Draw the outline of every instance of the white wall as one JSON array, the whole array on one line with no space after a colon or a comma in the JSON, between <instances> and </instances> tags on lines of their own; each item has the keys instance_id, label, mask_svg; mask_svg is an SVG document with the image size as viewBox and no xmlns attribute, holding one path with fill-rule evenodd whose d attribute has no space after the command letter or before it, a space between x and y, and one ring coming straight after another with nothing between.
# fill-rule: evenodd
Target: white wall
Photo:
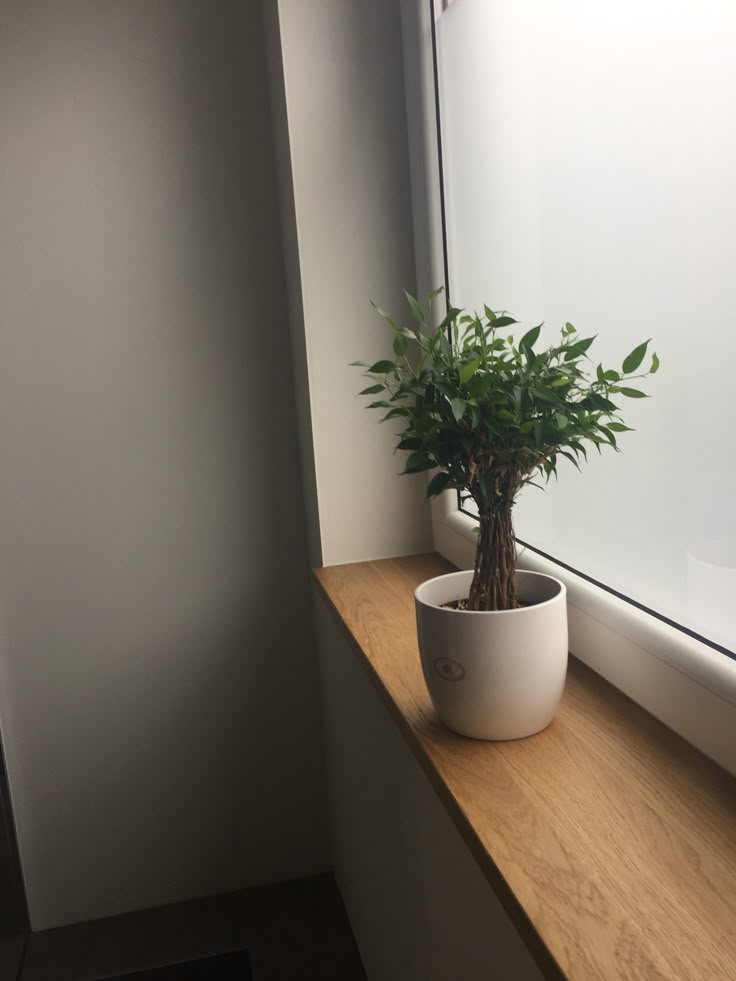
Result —
<instances>
[{"instance_id":1,"label":"white wall","mask_svg":"<svg viewBox=\"0 0 736 981\"><path fill-rule=\"evenodd\" d=\"M415 274L399 3L394 0L371 0L370 4L337 0L277 0L278 25L273 15L275 0L263 0L272 20L272 34L280 31L281 66L274 101L280 131L281 169L293 182L282 180L282 211L296 272L290 277L292 316L304 334L304 367L308 392L301 401L310 407L316 489L321 555L312 554L326 565L431 550L429 510L424 503L425 477L396 477L404 465L403 454L393 455L395 424L378 425L379 413L366 411L356 393L367 384L350 361L379 359L391 352L391 334L369 304L370 299L404 316L403 287L414 290Z\"/></svg>"},{"instance_id":2,"label":"white wall","mask_svg":"<svg viewBox=\"0 0 736 981\"><path fill-rule=\"evenodd\" d=\"M0 0L0 715L33 927L52 925L323 870L326 864L318 713L285 305L259 8L255 0L64 0Z\"/></svg>"}]
</instances>

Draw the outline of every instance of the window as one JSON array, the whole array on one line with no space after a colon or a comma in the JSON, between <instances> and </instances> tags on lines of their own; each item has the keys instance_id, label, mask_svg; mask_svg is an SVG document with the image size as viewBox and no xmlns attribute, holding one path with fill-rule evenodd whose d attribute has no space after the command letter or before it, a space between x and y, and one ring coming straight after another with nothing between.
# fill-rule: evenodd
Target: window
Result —
<instances>
[{"instance_id":1,"label":"window","mask_svg":"<svg viewBox=\"0 0 736 981\"><path fill-rule=\"evenodd\" d=\"M507 307L528 327L544 319L554 330L569 319L586 335L599 333L595 358L614 364L639 341L653 334L664 367L648 386L654 398L626 403L626 421L638 430L622 440L624 453L596 456L581 477L571 466L545 494L527 488L516 507L516 533L529 545L519 562L563 577L571 594L571 650L733 770L736 723L736 511L731 504L734 473L730 374L736 358L736 279L731 272L736 252L736 75L731 56L736 38L736 9L725 0L668 4L661 0L622 0L609 6L568 0L550 6L542 0L406 0L404 18L417 233L430 244L419 252L420 286L447 281L454 305ZM470 519L449 494L435 509L436 547L455 561L467 565L473 548Z\"/></svg>"}]
</instances>

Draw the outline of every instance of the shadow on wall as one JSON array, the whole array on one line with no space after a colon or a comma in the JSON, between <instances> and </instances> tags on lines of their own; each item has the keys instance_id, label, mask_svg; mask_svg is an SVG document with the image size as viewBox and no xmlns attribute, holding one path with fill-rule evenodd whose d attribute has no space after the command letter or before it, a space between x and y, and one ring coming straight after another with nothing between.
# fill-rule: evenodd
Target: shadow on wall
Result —
<instances>
[{"instance_id":1,"label":"shadow on wall","mask_svg":"<svg viewBox=\"0 0 736 981\"><path fill-rule=\"evenodd\" d=\"M323 870L327 865L318 699L278 217L259 5L233 1L165 0L154 5L38 0L31 18L21 2L5 3L0 20L0 116L14 132L3 161L0 317L6 339L0 373L0 608L1 614L0 709L33 924L37 928Z\"/></svg>"}]
</instances>

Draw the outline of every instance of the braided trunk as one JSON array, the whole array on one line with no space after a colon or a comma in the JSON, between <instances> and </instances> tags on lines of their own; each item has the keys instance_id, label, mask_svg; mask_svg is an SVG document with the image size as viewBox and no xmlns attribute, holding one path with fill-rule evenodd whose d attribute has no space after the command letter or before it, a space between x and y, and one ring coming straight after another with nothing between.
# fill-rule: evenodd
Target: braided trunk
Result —
<instances>
[{"instance_id":1,"label":"braided trunk","mask_svg":"<svg viewBox=\"0 0 736 981\"><path fill-rule=\"evenodd\" d=\"M474 575L468 600L468 609L472 611L509 610L517 607L515 572L516 555L511 508L503 508L480 514L479 538L477 548Z\"/></svg>"}]
</instances>

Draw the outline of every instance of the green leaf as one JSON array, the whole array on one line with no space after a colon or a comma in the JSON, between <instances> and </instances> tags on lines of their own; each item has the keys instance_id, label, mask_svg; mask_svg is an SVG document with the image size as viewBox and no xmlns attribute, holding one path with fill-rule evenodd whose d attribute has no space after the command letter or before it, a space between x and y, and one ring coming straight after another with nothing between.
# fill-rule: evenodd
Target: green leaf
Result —
<instances>
[{"instance_id":1,"label":"green leaf","mask_svg":"<svg viewBox=\"0 0 736 981\"><path fill-rule=\"evenodd\" d=\"M564 357L564 361L569 361L577 358L586 352L595 340L597 335L592 337L583 339L575 342L568 348L566 350Z\"/></svg>"},{"instance_id":2,"label":"green leaf","mask_svg":"<svg viewBox=\"0 0 736 981\"><path fill-rule=\"evenodd\" d=\"M453 398L451 402L451 407L453 416L457 422L460 422L464 415L467 405L466 401L460 398Z\"/></svg>"},{"instance_id":3,"label":"green leaf","mask_svg":"<svg viewBox=\"0 0 736 981\"><path fill-rule=\"evenodd\" d=\"M563 449L560 449L558 452L563 456L569 460L579 470L581 470L578 460L570 453Z\"/></svg>"},{"instance_id":4,"label":"green leaf","mask_svg":"<svg viewBox=\"0 0 736 981\"><path fill-rule=\"evenodd\" d=\"M481 358L478 357L464 365L460 368L459 376L461 384L466 384L475 373L481 362Z\"/></svg>"},{"instance_id":5,"label":"green leaf","mask_svg":"<svg viewBox=\"0 0 736 981\"><path fill-rule=\"evenodd\" d=\"M447 487L451 480L450 474L442 471L437 474L429 481L426 492L426 497L429 498L441 494Z\"/></svg>"},{"instance_id":6,"label":"green leaf","mask_svg":"<svg viewBox=\"0 0 736 981\"><path fill-rule=\"evenodd\" d=\"M435 468L436 464L424 451L418 451L411 454L408 459L403 474L416 473Z\"/></svg>"},{"instance_id":7,"label":"green leaf","mask_svg":"<svg viewBox=\"0 0 736 981\"><path fill-rule=\"evenodd\" d=\"M554 404L561 404L561 400L562 396L558 396L540 389L530 389L533 396L537 399Z\"/></svg>"},{"instance_id":8,"label":"green leaf","mask_svg":"<svg viewBox=\"0 0 736 981\"><path fill-rule=\"evenodd\" d=\"M496 319L493 324L494 328L499 328L512 325L518 323L513 317L507 316L503 316Z\"/></svg>"},{"instance_id":9,"label":"green leaf","mask_svg":"<svg viewBox=\"0 0 736 981\"><path fill-rule=\"evenodd\" d=\"M492 502L494 495L492 476L487 471L483 471L478 476L478 483L484 497L489 503Z\"/></svg>"},{"instance_id":10,"label":"green leaf","mask_svg":"<svg viewBox=\"0 0 736 981\"><path fill-rule=\"evenodd\" d=\"M484 310L486 318L489 322L494 323L497 319L496 315L493 310L492 310L486 305L484 305Z\"/></svg>"},{"instance_id":11,"label":"green leaf","mask_svg":"<svg viewBox=\"0 0 736 981\"><path fill-rule=\"evenodd\" d=\"M350 365L348 366L366 367L368 366L366 362L362 361L354 361L348 364Z\"/></svg>"},{"instance_id":12,"label":"green leaf","mask_svg":"<svg viewBox=\"0 0 736 981\"><path fill-rule=\"evenodd\" d=\"M648 396L644 393L636 389L625 387L613 387L609 390L612 392L618 393L630 398L647 398Z\"/></svg>"},{"instance_id":13,"label":"green leaf","mask_svg":"<svg viewBox=\"0 0 736 981\"><path fill-rule=\"evenodd\" d=\"M439 326L438 331L443 332L447 330L450 326L454 324L458 317L463 312L461 308L457 308L450 305L448 308L447 313L445 317Z\"/></svg>"},{"instance_id":14,"label":"green leaf","mask_svg":"<svg viewBox=\"0 0 736 981\"><path fill-rule=\"evenodd\" d=\"M613 370L606 370L604 373L604 377L606 381L611 381L615 382L619 381L621 376L617 371Z\"/></svg>"},{"instance_id":15,"label":"green leaf","mask_svg":"<svg viewBox=\"0 0 736 981\"><path fill-rule=\"evenodd\" d=\"M388 360L379 360L372 365L368 370L369 373L376 374L386 374L395 372L398 366L392 361Z\"/></svg>"},{"instance_id":16,"label":"green leaf","mask_svg":"<svg viewBox=\"0 0 736 981\"><path fill-rule=\"evenodd\" d=\"M426 319L425 313L422 307L416 299L404 289L404 293L411 310L413 317L420 323L424 323Z\"/></svg>"},{"instance_id":17,"label":"green leaf","mask_svg":"<svg viewBox=\"0 0 736 981\"><path fill-rule=\"evenodd\" d=\"M564 413L560 412L556 412L555 417L557 425L557 428L561 430L566 428L569 422L568 418Z\"/></svg>"},{"instance_id":18,"label":"green leaf","mask_svg":"<svg viewBox=\"0 0 736 981\"><path fill-rule=\"evenodd\" d=\"M656 373L660 365L660 362L658 356L655 351L652 357L652 362L650 372L652 374Z\"/></svg>"},{"instance_id":19,"label":"green leaf","mask_svg":"<svg viewBox=\"0 0 736 981\"><path fill-rule=\"evenodd\" d=\"M633 431L630 427L618 422L609 422L607 428L615 432L620 432Z\"/></svg>"},{"instance_id":20,"label":"green leaf","mask_svg":"<svg viewBox=\"0 0 736 981\"><path fill-rule=\"evenodd\" d=\"M566 322L564 329L565 334L571 334L576 332L576 328L569 322Z\"/></svg>"},{"instance_id":21,"label":"green leaf","mask_svg":"<svg viewBox=\"0 0 736 981\"><path fill-rule=\"evenodd\" d=\"M396 333L393 340L393 349L395 354L399 357L403 356L407 350L408 344L406 336L401 333Z\"/></svg>"},{"instance_id":22,"label":"green leaf","mask_svg":"<svg viewBox=\"0 0 736 981\"><path fill-rule=\"evenodd\" d=\"M600 411L607 412L616 412L617 406L608 399L598 393L593 392L589 396L587 402L594 408Z\"/></svg>"},{"instance_id":23,"label":"green leaf","mask_svg":"<svg viewBox=\"0 0 736 981\"><path fill-rule=\"evenodd\" d=\"M371 304L375 310L393 329L397 329L397 325L394 321L384 309L377 305L371 300Z\"/></svg>"},{"instance_id":24,"label":"green leaf","mask_svg":"<svg viewBox=\"0 0 736 981\"><path fill-rule=\"evenodd\" d=\"M537 340L541 330L542 324L540 324L530 330L525 334L523 336L519 342L519 347L520 349L524 347L531 349Z\"/></svg>"},{"instance_id":25,"label":"green leaf","mask_svg":"<svg viewBox=\"0 0 736 981\"><path fill-rule=\"evenodd\" d=\"M584 446L577 440L569 440L568 443L576 452L581 453L587 462L587 452Z\"/></svg>"},{"instance_id":26,"label":"green leaf","mask_svg":"<svg viewBox=\"0 0 736 981\"><path fill-rule=\"evenodd\" d=\"M635 371L641 364L645 356L650 339L636 347L624 360L622 366L622 370L624 374L629 374Z\"/></svg>"},{"instance_id":27,"label":"green leaf","mask_svg":"<svg viewBox=\"0 0 736 981\"><path fill-rule=\"evenodd\" d=\"M477 399L482 399L488 392L494 384L494 379L492 375L486 374L478 374L476 373L471 380L469 386L469 391L472 398Z\"/></svg>"},{"instance_id":28,"label":"green leaf","mask_svg":"<svg viewBox=\"0 0 736 981\"><path fill-rule=\"evenodd\" d=\"M604 426L599 426L600 430L604 433L613 447L616 448L617 446L616 440L614 435L612 431L608 427Z\"/></svg>"},{"instance_id":29,"label":"green leaf","mask_svg":"<svg viewBox=\"0 0 736 981\"><path fill-rule=\"evenodd\" d=\"M397 445L396 449L401 450L419 450L422 446L422 442L418 437L406 436L402 437Z\"/></svg>"},{"instance_id":30,"label":"green leaf","mask_svg":"<svg viewBox=\"0 0 736 981\"><path fill-rule=\"evenodd\" d=\"M362 395L369 395L376 394L384 390L385 386L382 384L376 384L366 388L357 394Z\"/></svg>"}]
</instances>

